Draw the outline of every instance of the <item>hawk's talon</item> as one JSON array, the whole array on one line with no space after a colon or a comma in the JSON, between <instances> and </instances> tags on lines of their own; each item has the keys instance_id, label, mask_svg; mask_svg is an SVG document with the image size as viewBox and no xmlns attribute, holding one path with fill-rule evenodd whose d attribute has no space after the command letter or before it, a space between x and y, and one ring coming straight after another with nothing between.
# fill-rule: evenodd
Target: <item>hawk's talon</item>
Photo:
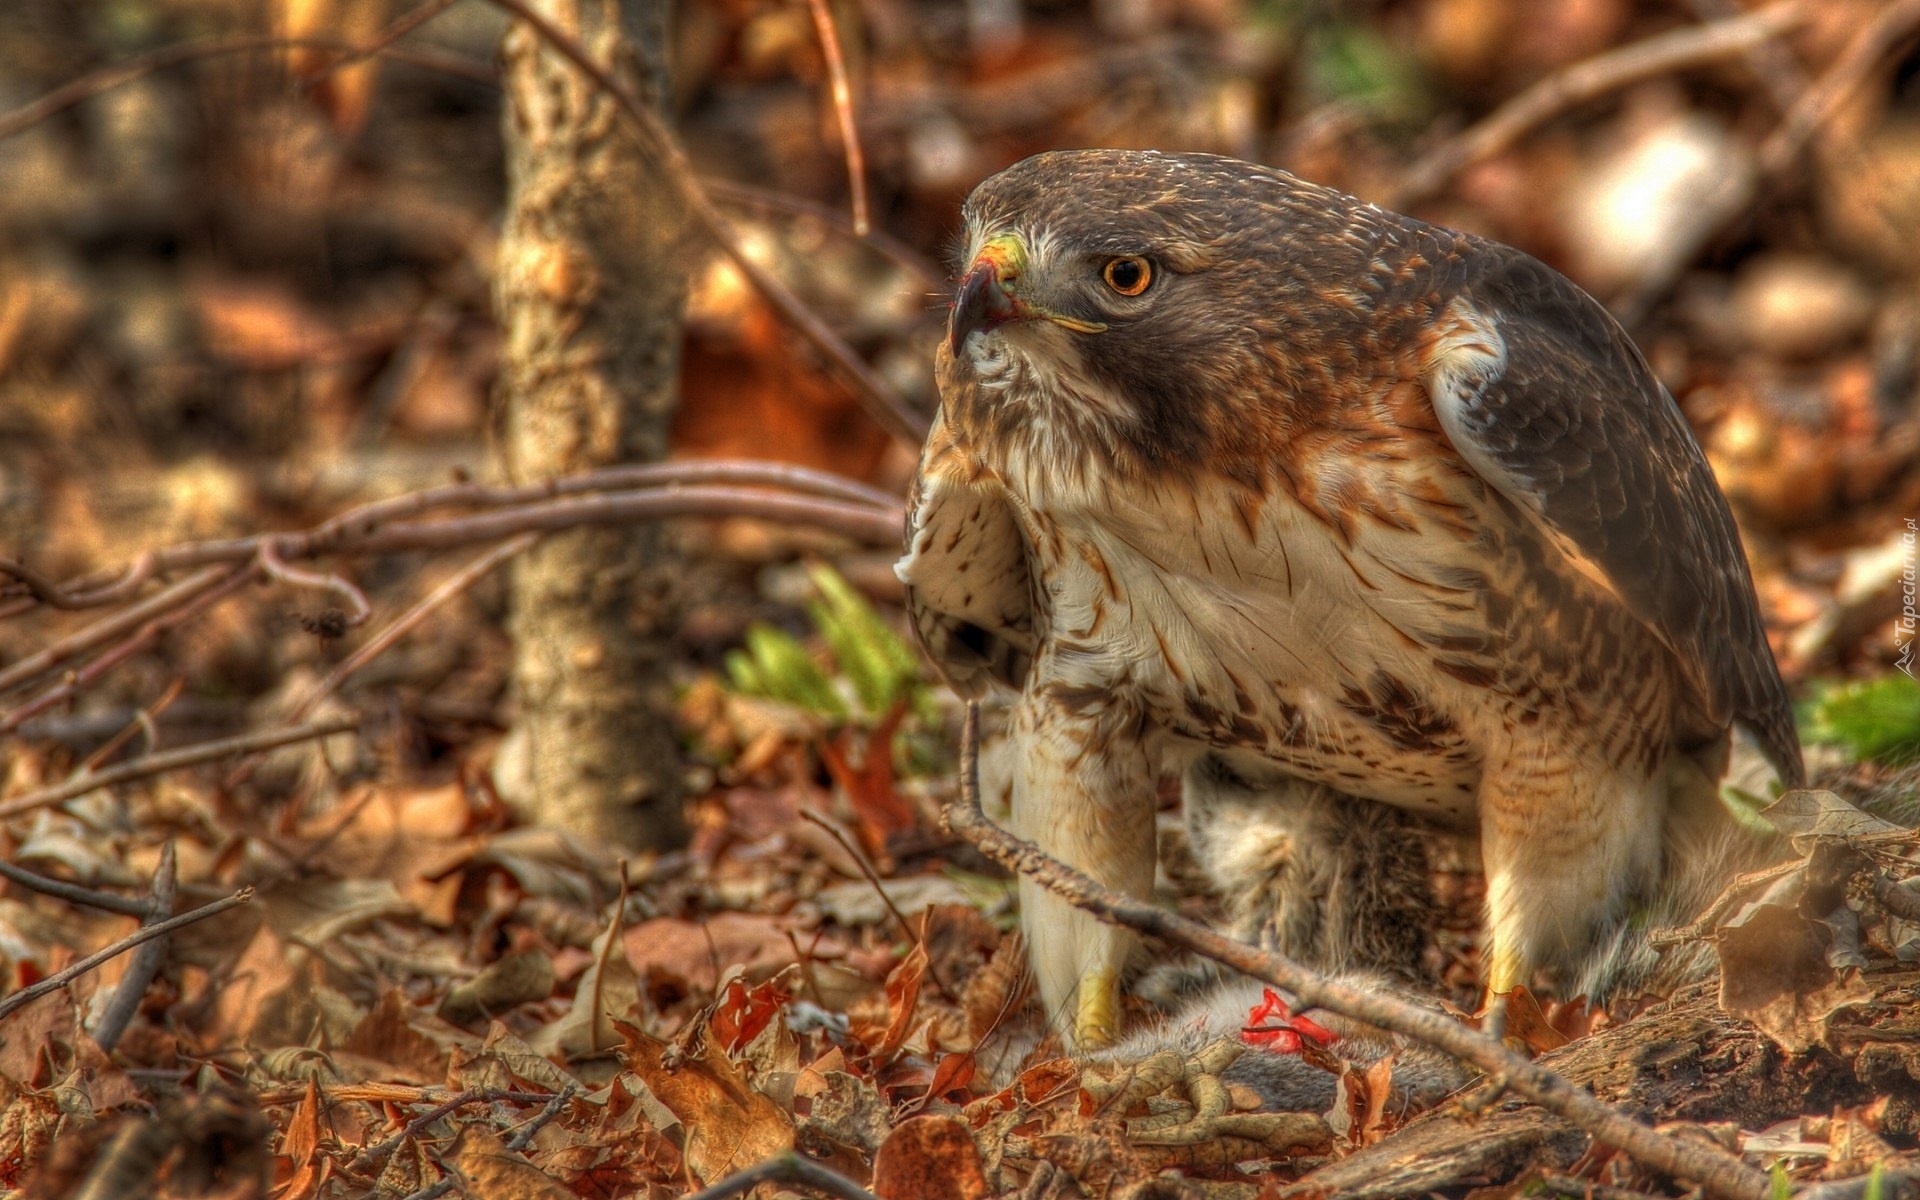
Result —
<instances>
[{"instance_id":1,"label":"hawk's talon","mask_svg":"<svg viewBox=\"0 0 1920 1200\"><path fill-rule=\"evenodd\" d=\"M1136 1063L1088 1063L1081 1086L1102 1106L1123 1118L1128 1142L1140 1146L1177 1147L1202 1146L1228 1138L1244 1139L1273 1154L1327 1143L1332 1135L1324 1120L1315 1113L1236 1111L1233 1090L1221 1076L1248 1047L1237 1040L1221 1038L1184 1057L1166 1049ZM1124 1118L1128 1109L1146 1107L1148 1115Z\"/></svg>"}]
</instances>

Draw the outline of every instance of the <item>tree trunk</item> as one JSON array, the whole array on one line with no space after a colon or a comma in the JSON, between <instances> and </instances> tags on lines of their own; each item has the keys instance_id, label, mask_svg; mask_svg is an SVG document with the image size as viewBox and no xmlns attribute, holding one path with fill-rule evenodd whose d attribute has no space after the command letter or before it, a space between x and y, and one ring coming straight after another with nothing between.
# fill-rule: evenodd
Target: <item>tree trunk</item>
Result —
<instances>
[{"instance_id":1,"label":"tree trunk","mask_svg":"<svg viewBox=\"0 0 1920 1200\"><path fill-rule=\"evenodd\" d=\"M683 213L612 101L524 25L516 23L502 44L508 201L498 259L496 302L505 337L500 387L506 413L502 447L509 478L525 483L618 462L662 458L675 402L686 287ZM517 719L494 772L503 797L527 818L620 846L660 849L684 843L678 740L673 723L665 641L676 621L666 538L655 528L579 530L552 535L518 562L512 583ZM651 104L665 98L668 0L529 0L530 7L579 40L589 54Z\"/></svg>"}]
</instances>

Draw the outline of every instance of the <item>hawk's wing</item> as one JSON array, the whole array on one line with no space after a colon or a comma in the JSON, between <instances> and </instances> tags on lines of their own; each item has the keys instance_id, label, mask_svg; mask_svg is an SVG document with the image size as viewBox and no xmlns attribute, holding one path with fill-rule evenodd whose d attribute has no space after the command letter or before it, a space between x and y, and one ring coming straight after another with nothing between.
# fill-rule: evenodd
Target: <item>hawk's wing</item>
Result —
<instances>
[{"instance_id":1,"label":"hawk's wing","mask_svg":"<svg viewBox=\"0 0 1920 1200\"><path fill-rule=\"evenodd\" d=\"M1442 427L1461 455L1490 485L1532 517L1568 559L1609 588L1675 653L1706 716L1717 724L1737 721L1752 731L1789 784L1798 784L1803 772L1788 698L1765 638L1748 567L1731 513L1680 410L1628 338L1601 305L1558 274L1519 251L1471 239L1457 298L1439 315L1443 331L1427 361L1426 377Z\"/></svg>"},{"instance_id":2,"label":"hawk's wing","mask_svg":"<svg viewBox=\"0 0 1920 1200\"><path fill-rule=\"evenodd\" d=\"M993 681L1017 690L1023 685L1034 648L1031 581L1026 540L1003 493L981 483L963 454L954 446L943 415L931 431L908 504L905 554L894 569L906 587L908 615L928 654L958 695L978 699Z\"/></svg>"}]
</instances>

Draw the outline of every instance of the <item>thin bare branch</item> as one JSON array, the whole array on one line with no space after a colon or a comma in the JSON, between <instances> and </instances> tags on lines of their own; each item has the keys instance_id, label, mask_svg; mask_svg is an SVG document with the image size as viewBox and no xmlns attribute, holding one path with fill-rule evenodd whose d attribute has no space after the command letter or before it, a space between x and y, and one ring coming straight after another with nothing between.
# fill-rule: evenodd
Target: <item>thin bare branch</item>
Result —
<instances>
[{"instance_id":1,"label":"thin bare branch","mask_svg":"<svg viewBox=\"0 0 1920 1200\"><path fill-rule=\"evenodd\" d=\"M230 567L210 566L147 600L93 624L33 654L27 655L0 671L0 693L15 688L80 655L137 629L151 619L168 612L223 583L230 574Z\"/></svg>"},{"instance_id":2,"label":"thin bare branch","mask_svg":"<svg viewBox=\"0 0 1920 1200\"><path fill-rule=\"evenodd\" d=\"M1812 142L1816 133L1823 128L1881 62L1888 60L1902 45L1920 33L1920 0L1896 0L1882 8L1859 30L1834 62L1802 96L1760 148L1759 163L1763 175L1773 175L1792 165Z\"/></svg>"},{"instance_id":3,"label":"thin bare branch","mask_svg":"<svg viewBox=\"0 0 1920 1200\"><path fill-rule=\"evenodd\" d=\"M149 704L137 710L133 717L98 749L87 757L81 768L86 771L98 770L137 735L145 733L146 749L150 751L159 743L157 719L185 691L185 676L176 676L158 697Z\"/></svg>"},{"instance_id":4,"label":"thin bare branch","mask_svg":"<svg viewBox=\"0 0 1920 1200\"><path fill-rule=\"evenodd\" d=\"M281 559L299 559L359 551L366 536L389 520L447 509L472 510L507 507L552 498L626 489L663 489L710 483L780 489L898 514L899 497L845 477L793 465L747 460L709 460L617 466L534 484L511 486L469 482L430 488L362 505L304 532L261 534L247 537L187 543L142 554L129 565L94 572L52 587L60 592L63 610L96 607L126 598L141 582L163 573L251 560L264 538L274 538ZM68 653L50 660L36 655L0 672L0 691L74 656ZM115 635L106 634L83 646L83 650ZM8 571L7 560L0 560L0 572Z\"/></svg>"},{"instance_id":5,"label":"thin bare branch","mask_svg":"<svg viewBox=\"0 0 1920 1200\"><path fill-rule=\"evenodd\" d=\"M113 669L153 645L167 631L187 621L255 578L253 563L220 572L213 586L176 602L170 610L158 613L117 644L107 648L79 670L71 672L65 680L0 718L0 733L11 732L33 717L71 698ZM91 630L116 623L116 618L106 618L68 640L84 639Z\"/></svg>"},{"instance_id":6,"label":"thin bare branch","mask_svg":"<svg viewBox=\"0 0 1920 1200\"><path fill-rule=\"evenodd\" d=\"M95 790L236 755L254 752L351 731L357 727L357 719L341 718L302 725L281 727L203 742L165 752L151 754L0 803L0 819L65 802Z\"/></svg>"},{"instance_id":7,"label":"thin bare branch","mask_svg":"<svg viewBox=\"0 0 1920 1200\"><path fill-rule=\"evenodd\" d=\"M50 607L69 610L84 606L75 603L59 583L19 560L0 555L0 574L11 576L20 586L4 590L10 594L23 591L29 596Z\"/></svg>"},{"instance_id":8,"label":"thin bare branch","mask_svg":"<svg viewBox=\"0 0 1920 1200\"><path fill-rule=\"evenodd\" d=\"M530 548L538 541L538 535L529 533L520 535L481 554L438 586L333 668L291 711L290 719L301 720L325 697L334 693L349 677L414 629L435 611L466 591L501 564Z\"/></svg>"},{"instance_id":9,"label":"thin bare branch","mask_svg":"<svg viewBox=\"0 0 1920 1200\"><path fill-rule=\"evenodd\" d=\"M1606 1104L1552 1072L1511 1051L1501 1043L1446 1016L1389 995L1322 978L1289 959L1224 936L1196 922L1132 900L1102 886L993 824L980 808L977 773L978 707L970 702L966 718L960 800L946 807L946 818L951 829L1003 865L1031 878L1102 920L1158 937L1294 993L1304 1002L1425 1042L1480 1068L1516 1092L1653 1169L1699 1182L1710 1195L1728 1200L1764 1200L1769 1194L1767 1177L1716 1147L1669 1137Z\"/></svg>"},{"instance_id":10,"label":"thin bare branch","mask_svg":"<svg viewBox=\"0 0 1920 1200\"><path fill-rule=\"evenodd\" d=\"M702 230L735 264L740 271L784 321L822 354L862 406L889 432L907 444L918 445L925 435L926 421L912 412L848 345L771 272L751 256L739 234L706 193L679 144L661 118L589 57L578 41L518 0L489 0L524 23L611 98L636 129L643 143Z\"/></svg>"},{"instance_id":11,"label":"thin bare branch","mask_svg":"<svg viewBox=\"0 0 1920 1200\"><path fill-rule=\"evenodd\" d=\"M1759 11L1706 25L1685 27L1582 60L1535 83L1463 132L1427 153L1406 172L1396 190L1382 201L1387 207L1404 208L1432 197L1468 166L1502 152L1540 125L1578 105L1643 80L1736 57L1801 25L1809 16L1799 0L1784 0Z\"/></svg>"},{"instance_id":12,"label":"thin bare branch","mask_svg":"<svg viewBox=\"0 0 1920 1200\"><path fill-rule=\"evenodd\" d=\"M1767 40L1749 48L1742 54L1776 112L1783 115L1793 108L1811 82L1809 74L1790 48L1776 40ZM1744 10L1737 0L1686 0L1687 7L1701 23L1711 23L1738 17Z\"/></svg>"},{"instance_id":13,"label":"thin bare branch","mask_svg":"<svg viewBox=\"0 0 1920 1200\"><path fill-rule=\"evenodd\" d=\"M473 1089L459 1092L414 1118L397 1133L359 1150L348 1169L357 1174L375 1173L392 1156L393 1152L408 1141L425 1135L432 1125L467 1105L505 1101L527 1103L536 1100L552 1101L548 1094L503 1089ZM330 1092L328 1098L337 1101L340 1097Z\"/></svg>"},{"instance_id":14,"label":"thin bare branch","mask_svg":"<svg viewBox=\"0 0 1920 1200\"><path fill-rule=\"evenodd\" d=\"M443 548L489 541L527 531L549 532L582 526L690 516L748 516L820 527L873 545L897 544L902 528L898 509L883 511L866 506L722 487L689 487L611 493L521 505L475 516L428 521L395 521L366 536L353 548L361 553Z\"/></svg>"},{"instance_id":15,"label":"thin bare branch","mask_svg":"<svg viewBox=\"0 0 1920 1200\"><path fill-rule=\"evenodd\" d=\"M871 228L865 177L864 157L855 120L850 84L835 22L827 0L808 0L829 77L831 95L837 118L849 177L853 227L857 235L864 238Z\"/></svg>"},{"instance_id":16,"label":"thin bare branch","mask_svg":"<svg viewBox=\"0 0 1920 1200\"><path fill-rule=\"evenodd\" d=\"M228 896L156 924L145 926L124 938L40 981L0 999L0 1020L42 996L55 992L114 958L150 940L166 936L177 930L250 902L255 890L248 886Z\"/></svg>"},{"instance_id":17,"label":"thin bare branch","mask_svg":"<svg viewBox=\"0 0 1920 1200\"><path fill-rule=\"evenodd\" d=\"M127 970L90 1031L97 1044L110 1053L139 1009L148 987L166 961L169 938L162 936L146 941L136 950ZM146 923L158 923L172 914L177 892L177 868L174 844L169 840L164 846L147 905Z\"/></svg>"},{"instance_id":18,"label":"thin bare branch","mask_svg":"<svg viewBox=\"0 0 1920 1200\"><path fill-rule=\"evenodd\" d=\"M150 913L148 901L84 887L32 872L0 858L0 877L33 891L52 896L70 903L143 919Z\"/></svg>"},{"instance_id":19,"label":"thin bare branch","mask_svg":"<svg viewBox=\"0 0 1920 1200\"><path fill-rule=\"evenodd\" d=\"M685 1200L727 1200L748 1194L761 1184L774 1182L800 1185L842 1200L879 1200L874 1195L843 1176L792 1151L787 1152L726 1177L699 1192L689 1195Z\"/></svg>"},{"instance_id":20,"label":"thin bare branch","mask_svg":"<svg viewBox=\"0 0 1920 1200\"><path fill-rule=\"evenodd\" d=\"M947 280L942 271L912 246L881 231L873 230L860 234L846 216L828 206L804 197L755 187L738 181L706 177L703 182L709 193L722 203L778 214L803 216L817 221L839 235L854 240L886 257L909 275L932 296L937 293L944 302Z\"/></svg>"},{"instance_id":21,"label":"thin bare branch","mask_svg":"<svg viewBox=\"0 0 1920 1200\"><path fill-rule=\"evenodd\" d=\"M426 617L452 599L468 590L500 564L531 547L539 538L534 534L523 534L483 553L433 590L338 664L297 703L288 715L291 720L303 720L321 700L337 691L349 677L389 648L422 622ZM254 756L237 765L225 778L224 785L230 790L239 786L248 777L259 760Z\"/></svg>"},{"instance_id":22,"label":"thin bare branch","mask_svg":"<svg viewBox=\"0 0 1920 1200\"><path fill-rule=\"evenodd\" d=\"M506 1148L517 1153L524 1151L541 1129L555 1119L576 1094L574 1084L568 1083L548 1101L546 1105L505 1143Z\"/></svg>"},{"instance_id":23,"label":"thin bare branch","mask_svg":"<svg viewBox=\"0 0 1920 1200\"><path fill-rule=\"evenodd\" d=\"M468 483L434 488L362 506L305 532L282 532L187 544L144 553L128 568L91 574L58 587L67 609L103 596L125 597L140 578L196 567L200 573L131 607L103 618L0 671L0 690L22 687L118 637L124 640L0 719L2 733L68 699L166 632L242 586L271 563L282 577L357 595L357 589L334 577L290 571L286 560L335 555L447 549L584 525L616 524L681 516L745 516L818 526L870 545L897 545L903 518L895 497L856 481L800 467L740 461L715 461L619 467L533 485L505 487ZM445 509L492 509L470 515L400 520ZM744 486L702 486L700 481L723 481Z\"/></svg>"},{"instance_id":24,"label":"thin bare branch","mask_svg":"<svg viewBox=\"0 0 1920 1200\"><path fill-rule=\"evenodd\" d=\"M268 537L260 540L255 558L262 571L268 578L294 586L329 591L341 597L350 606L345 621L351 627L364 623L371 615L371 606L364 593L356 586L337 574L304 571L289 565L280 558L275 539Z\"/></svg>"}]
</instances>

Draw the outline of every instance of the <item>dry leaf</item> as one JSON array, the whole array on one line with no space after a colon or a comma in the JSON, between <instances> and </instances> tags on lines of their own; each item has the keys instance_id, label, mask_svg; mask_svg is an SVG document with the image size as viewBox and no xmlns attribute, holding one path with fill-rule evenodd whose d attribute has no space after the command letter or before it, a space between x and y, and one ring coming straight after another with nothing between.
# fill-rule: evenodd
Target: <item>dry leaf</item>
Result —
<instances>
[{"instance_id":1,"label":"dry leaf","mask_svg":"<svg viewBox=\"0 0 1920 1200\"><path fill-rule=\"evenodd\" d=\"M688 1170L703 1185L794 1147L794 1129L791 1116L754 1087L711 1039L702 1039L698 1057L686 1057L670 1068L667 1064L668 1045L623 1022L614 1023L626 1040L621 1055L633 1072L686 1129L684 1152Z\"/></svg>"},{"instance_id":2,"label":"dry leaf","mask_svg":"<svg viewBox=\"0 0 1920 1200\"><path fill-rule=\"evenodd\" d=\"M978 1148L965 1123L948 1115L919 1116L901 1123L883 1143L875 1160L872 1191L884 1200L981 1200L990 1194Z\"/></svg>"},{"instance_id":3,"label":"dry leaf","mask_svg":"<svg viewBox=\"0 0 1920 1200\"><path fill-rule=\"evenodd\" d=\"M576 1200L575 1194L535 1167L521 1155L508 1149L498 1136L484 1126L465 1124L442 1160L459 1175L466 1185L467 1194L494 1200Z\"/></svg>"}]
</instances>

